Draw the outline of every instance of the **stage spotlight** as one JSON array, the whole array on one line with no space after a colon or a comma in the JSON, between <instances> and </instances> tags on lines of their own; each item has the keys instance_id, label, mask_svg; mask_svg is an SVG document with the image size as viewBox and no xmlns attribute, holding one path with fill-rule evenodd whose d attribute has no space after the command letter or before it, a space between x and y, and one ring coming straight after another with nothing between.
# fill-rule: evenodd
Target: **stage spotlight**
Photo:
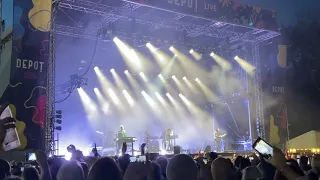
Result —
<instances>
[{"instance_id":1,"label":"stage spotlight","mask_svg":"<svg viewBox=\"0 0 320 180\"><path fill-rule=\"evenodd\" d=\"M142 91L141 94L144 95L147 93L144 91Z\"/></svg>"},{"instance_id":2,"label":"stage spotlight","mask_svg":"<svg viewBox=\"0 0 320 180\"><path fill-rule=\"evenodd\" d=\"M162 76L162 74L158 74L158 77L161 78Z\"/></svg>"},{"instance_id":3,"label":"stage spotlight","mask_svg":"<svg viewBox=\"0 0 320 180\"><path fill-rule=\"evenodd\" d=\"M99 69L96 65L94 68L95 72L96 71Z\"/></svg>"},{"instance_id":4,"label":"stage spotlight","mask_svg":"<svg viewBox=\"0 0 320 180\"><path fill-rule=\"evenodd\" d=\"M111 69L110 72L112 72L112 73L116 71L113 69Z\"/></svg>"},{"instance_id":5,"label":"stage spotlight","mask_svg":"<svg viewBox=\"0 0 320 180\"><path fill-rule=\"evenodd\" d=\"M174 47L172 46L168 49L171 51L175 50L174 49Z\"/></svg>"},{"instance_id":6,"label":"stage spotlight","mask_svg":"<svg viewBox=\"0 0 320 180\"><path fill-rule=\"evenodd\" d=\"M141 77L145 75L143 74L145 73L141 72L139 74Z\"/></svg>"},{"instance_id":7,"label":"stage spotlight","mask_svg":"<svg viewBox=\"0 0 320 180\"><path fill-rule=\"evenodd\" d=\"M210 56L214 56L214 53L212 52L211 51Z\"/></svg>"},{"instance_id":8,"label":"stage spotlight","mask_svg":"<svg viewBox=\"0 0 320 180\"><path fill-rule=\"evenodd\" d=\"M127 74L130 72L127 70L125 70L124 73Z\"/></svg>"},{"instance_id":9,"label":"stage spotlight","mask_svg":"<svg viewBox=\"0 0 320 180\"><path fill-rule=\"evenodd\" d=\"M115 42L120 40L116 37L114 37L113 40Z\"/></svg>"},{"instance_id":10,"label":"stage spotlight","mask_svg":"<svg viewBox=\"0 0 320 180\"><path fill-rule=\"evenodd\" d=\"M180 92L179 97L183 97L183 96Z\"/></svg>"},{"instance_id":11,"label":"stage spotlight","mask_svg":"<svg viewBox=\"0 0 320 180\"><path fill-rule=\"evenodd\" d=\"M184 77L183 76L183 80L186 80L188 78Z\"/></svg>"},{"instance_id":12,"label":"stage spotlight","mask_svg":"<svg viewBox=\"0 0 320 180\"><path fill-rule=\"evenodd\" d=\"M198 77L197 79L196 77L195 81L199 81Z\"/></svg>"},{"instance_id":13,"label":"stage spotlight","mask_svg":"<svg viewBox=\"0 0 320 180\"><path fill-rule=\"evenodd\" d=\"M156 94L154 95L159 96L159 93L157 92L154 93Z\"/></svg>"},{"instance_id":14,"label":"stage spotlight","mask_svg":"<svg viewBox=\"0 0 320 180\"><path fill-rule=\"evenodd\" d=\"M146 43L147 48L148 47L151 47L151 43L147 42L149 43Z\"/></svg>"},{"instance_id":15,"label":"stage spotlight","mask_svg":"<svg viewBox=\"0 0 320 180\"><path fill-rule=\"evenodd\" d=\"M98 88L94 88L94 92L98 92L99 91Z\"/></svg>"},{"instance_id":16,"label":"stage spotlight","mask_svg":"<svg viewBox=\"0 0 320 180\"><path fill-rule=\"evenodd\" d=\"M123 94L124 93L128 92L126 90L122 90Z\"/></svg>"},{"instance_id":17,"label":"stage spotlight","mask_svg":"<svg viewBox=\"0 0 320 180\"><path fill-rule=\"evenodd\" d=\"M195 51L192 49L188 52L191 54Z\"/></svg>"},{"instance_id":18,"label":"stage spotlight","mask_svg":"<svg viewBox=\"0 0 320 180\"><path fill-rule=\"evenodd\" d=\"M174 75L173 74L172 79L175 79L177 77Z\"/></svg>"},{"instance_id":19,"label":"stage spotlight","mask_svg":"<svg viewBox=\"0 0 320 180\"><path fill-rule=\"evenodd\" d=\"M235 56L234 59L236 60L240 57L237 56Z\"/></svg>"},{"instance_id":20,"label":"stage spotlight","mask_svg":"<svg viewBox=\"0 0 320 180\"><path fill-rule=\"evenodd\" d=\"M166 93L166 96L170 96L170 94L168 93Z\"/></svg>"}]
</instances>

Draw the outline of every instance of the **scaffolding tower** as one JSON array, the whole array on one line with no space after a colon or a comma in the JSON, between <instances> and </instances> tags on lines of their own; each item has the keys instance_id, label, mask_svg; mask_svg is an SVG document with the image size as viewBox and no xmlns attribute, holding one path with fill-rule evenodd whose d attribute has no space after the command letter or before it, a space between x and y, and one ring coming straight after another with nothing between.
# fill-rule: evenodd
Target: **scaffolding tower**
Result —
<instances>
[{"instance_id":1,"label":"scaffolding tower","mask_svg":"<svg viewBox=\"0 0 320 180\"><path fill-rule=\"evenodd\" d=\"M46 94L47 92L46 101L46 112L45 127L44 138L45 136L44 143L45 151L48 155L51 154L55 154L55 138L54 133L55 129L54 125L55 121L55 35L53 29L54 24L52 23L51 26L50 37L49 52L49 56L47 68L47 85ZM54 1L52 7L52 20L51 22L54 22L56 13L56 1Z\"/></svg>"}]
</instances>

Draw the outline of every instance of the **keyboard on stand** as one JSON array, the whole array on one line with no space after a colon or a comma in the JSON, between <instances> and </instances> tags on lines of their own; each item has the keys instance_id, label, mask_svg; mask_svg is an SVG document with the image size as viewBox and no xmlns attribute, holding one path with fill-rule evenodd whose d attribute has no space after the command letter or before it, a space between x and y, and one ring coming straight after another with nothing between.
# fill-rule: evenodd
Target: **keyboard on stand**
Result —
<instances>
[{"instance_id":1,"label":"keyboard on stand","mask_svg":"<svg viewBox=\"0 0 320 180\"><path fill-rule=\"evenodd\" d=\"M127 146L131 148L131 152L133 157L134 153L133 143L137 141L138 140L134 137L123 137L125 138L117 139L116 140L117 143L116 143L118 147L117 148L117 152L118 150L118 149L122 148L118 146L122 146L123 143L130 144L130 146Z\"/></svg>"}]
</instances>

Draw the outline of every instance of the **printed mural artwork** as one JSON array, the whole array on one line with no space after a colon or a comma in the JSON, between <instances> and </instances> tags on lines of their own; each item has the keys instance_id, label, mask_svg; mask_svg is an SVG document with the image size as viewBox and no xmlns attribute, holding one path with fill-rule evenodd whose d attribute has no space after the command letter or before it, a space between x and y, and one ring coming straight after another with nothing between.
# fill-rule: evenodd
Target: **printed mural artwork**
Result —
<instances>
[{"instance_id":1,"label":"printed mural artwork","mask_svg":"<svg viewBox=\"0 0 320 180\"><path fill-rule=\"evenodd\" d=\"M49 43L51 20L51 0L14 0L13 31L13 40L11 62L10 83L6 89L0 100L1 103L9 101L13 116L16 120L18 134L22 145L17 149L38 149L42 148L41 139L45 121L46 108L47 64L49 56Z\"/></svg>"},{"instance_id":2,"label":"printed mural artwork","mask_svg":"<svg viewBox=\"0 0 320 180\"><path fill-rule=\"evenodd\" d=\"M216 21L239 25L247 27L254 27L254 28L270 30L274 31L278 31L279 27L276 20L277 14L275 10L264 9L260 7L254 6L250 6L239 2L235 2L230 0L127 0L129 1L159 8L164 10L171 11L178 13L182 13L194 16L206 18Z\"/></svg>"},{"instance_id":3,"label":"printed mural artwork","mask_svg":"<svg viewBox=\"0 0 320 180\"><path fill-rule=\"evenodd\" d=\"M283 45L279 45L277 48L277 54L271 54L269 58L270 62L270 74L266 81L268 82L265 100L266 108L267 109L266 114L266 119L268 122L269 127L267 127L268 131L268 141L272 144L285 149L286 142L288 138L288 125L287 106L285 97L286 93L285 91L286 87L286 79L287 55L287 46ZM268 98L272 101L267 101Z\"/></svg>"}]
</instances>

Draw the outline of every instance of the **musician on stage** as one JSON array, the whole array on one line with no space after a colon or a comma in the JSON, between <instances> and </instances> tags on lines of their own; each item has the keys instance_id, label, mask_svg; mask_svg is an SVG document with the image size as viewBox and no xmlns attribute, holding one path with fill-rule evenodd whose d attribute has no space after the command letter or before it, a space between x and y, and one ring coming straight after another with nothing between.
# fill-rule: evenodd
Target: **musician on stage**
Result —
<instances>
[{"instance_id":1,"label":"musician on stage","mask_svg":"<svg viewBox=\"0 0 320 180\"><path fill-rule=\"evenodd\" d=\"M167 128L163 134L163 145L165 150L168 151L173 150L173 142L172 144L173 138L173 132L169 127L168 130Z\"/></svg>"},{"instance_id":2,"label":"musician on stage","mask_svg":"<svg viewBox=\"0 0 320 180\"><path fill-rule=\"evenodd\" d=\"M123 125L120 125L120 130L118 132L118 139L122 139L126 137L127 137L126 134L126 132Z\"/></svg>"},{"instance_id":3,"label":"musician on stage","mask_svg":"<svg viewBox=\"0 0 320 180\"><path fill-rule=\"evenodd\" d=\"M117 138L117 149L116 147L117 151L117 155L118 154L122 147L122 143L121 139L123 139L127 137L126 132L123 125L120 125L120 130L118 131Z\"/></svg>"},{"instance_id":4,"label":"musician on stage","mask_svg":"<svg viewBox=\"0 0 320 180\"><path fill-rule=\"evenodd\" d=\"M217 152L222 152L224 147L223 142L223 137L227 135L222 133L221 133L219 129L217 128L215 131L214 137L215 141L216 149Z\"/></svg>"}]
</instances>

